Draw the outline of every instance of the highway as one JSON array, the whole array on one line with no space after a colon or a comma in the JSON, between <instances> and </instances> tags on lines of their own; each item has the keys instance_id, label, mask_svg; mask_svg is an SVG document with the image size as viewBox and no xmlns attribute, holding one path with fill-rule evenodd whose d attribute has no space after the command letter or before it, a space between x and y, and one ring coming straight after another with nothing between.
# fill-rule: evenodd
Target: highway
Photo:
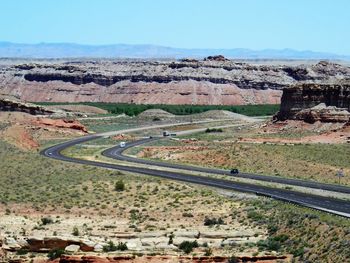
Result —
<instances>
[{"instance_id":1,"label":"highway","mask_svg":"<svg viewBox=\"0 0 350 263\"><path fill-rule=\"evenodd\" d=\"M247 183L229 181L229 180L213 178L188 174L184 172L177 172L163 171L155 169L137 167L100 162L81 159L65 156L61 153L66 148L106 136L106 134L101 134L99 135L89 135L55 145L41 151L40 153L47 157L63 161L105 168L130 172L165 178L180 181L230 190L255 194L268 197L287 202L323 211L350 218L350 202L344 200L310 194L284 189L280 189ZM108 152L104 154L108 156Z\"/></svg>"},{"instance_id":2,"label":"highway","mask_svg":"<svg viewBox=\"0 0 350 263\"><path fill-rule=\"evenodd\" d=\"M153 160L141 159L129 156L123 155L123 152L129 148L142 145L150 142L162 139L162 137L155 137L153 138L148 138L135 141L126 144L125 148L121 148L118 146L105 150L102 154L104 156L123 161L142 164L158 166L167 168L171 168L192 171L207 173L209 174L230 175L230 171L226 170L211 168L202 167L189 165L177 164ZM263 175L248 173L240 173L233 175L234 177L251 179L260 181L278 183L297 186L319 189L343 193L350 194L350 187L342 186L303 180L287 178L280 177L274 176Z\"/></svg>"}]
</instances>

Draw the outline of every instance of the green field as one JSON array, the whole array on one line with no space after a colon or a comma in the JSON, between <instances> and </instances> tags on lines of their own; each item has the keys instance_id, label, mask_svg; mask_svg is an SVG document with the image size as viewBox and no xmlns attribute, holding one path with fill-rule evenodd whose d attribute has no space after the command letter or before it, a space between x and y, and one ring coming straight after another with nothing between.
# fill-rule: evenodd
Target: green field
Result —
<instances>
[{"instance_id":1,"label":"green field","mask_svg":"<svg viewBox=\"0 0 350 263\"><path fill-rule=\"evenodd\" d=\"M262 105L237 105L233 106L229 105L172 105L156 104L152 105L136 104L112 103L94 102L63 103L49 102L36 102L35 104L46 106L59 105L87 105L97 107L106 110L110 113L115 114L125 114L131 116L135 116L146 110L151 109L161 109L173 114L178 115L187 115L191 114L200 113L211 110L225 110L249 116L261 116L272 115L276 113L279 109L279 104L272 105L268 104Z\"/></svg>"}]
</instances>

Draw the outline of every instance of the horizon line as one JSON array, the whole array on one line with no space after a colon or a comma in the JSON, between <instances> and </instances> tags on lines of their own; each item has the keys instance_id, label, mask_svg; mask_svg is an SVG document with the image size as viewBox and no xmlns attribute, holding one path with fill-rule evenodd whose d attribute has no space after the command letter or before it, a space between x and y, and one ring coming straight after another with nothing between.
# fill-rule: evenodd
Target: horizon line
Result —
<instances>
[{"instance_id":1,"label":"horizon line","mask_svg":"<svg viewBox=\"0 0 350 263\"><path fill-rule=\"evenodd\" d=\"M17 42L8 41L4 40L0 40L0 44L5 43L7 44L24 45L73 45L80 46L99 47L115 46L119 45L130 46L145 46L167 48L172 49L195 50L227 50L225 51L232 50L243 50L259 52L264 51L288 51L305 52L320 53L324 54L340 56L345 57L350 57L350 54L343 54L323 51L319 51L308 49L297 49L289 47L281 48L269 48L255 49L239 47L225 48L202 48L190 47L192 48L186 47L180 47L170 46L158 44L131 44L123 43L101 44L90 44L86 43L68 42L37 42L33 43Z\"/></svg>"}]
</instances>

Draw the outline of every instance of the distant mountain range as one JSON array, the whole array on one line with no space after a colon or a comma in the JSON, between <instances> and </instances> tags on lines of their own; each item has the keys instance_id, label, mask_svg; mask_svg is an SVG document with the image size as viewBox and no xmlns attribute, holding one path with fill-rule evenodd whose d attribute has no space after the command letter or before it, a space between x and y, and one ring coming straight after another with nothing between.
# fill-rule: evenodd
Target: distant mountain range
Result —
<instances>
[{"instance_id":1,"label":"distant mountain range","mask_svg":"<svg viewBox=\"0 0 350 263\"><path fill-rule=\"evenodd\" d=\"M227 49L188 49L176 48L153 45L131 45L125 44L103 45L85 45L69 43L50 43L28 44L22 44L7 42L0 42L0 58L80 58L84 57L89 58L139 58L143 59L160 58L172 58L176 59L189 57L194 58L203 58L212 55L222 55L228 58L235 59L284 59L317 60L321 59L334 60L350 60L350 56L340 55L330 53L316 52L307 50L301 51L290 49L284 49L278 50L274 49L254 50L241 48Z\"/></svg>"}]
</instances>

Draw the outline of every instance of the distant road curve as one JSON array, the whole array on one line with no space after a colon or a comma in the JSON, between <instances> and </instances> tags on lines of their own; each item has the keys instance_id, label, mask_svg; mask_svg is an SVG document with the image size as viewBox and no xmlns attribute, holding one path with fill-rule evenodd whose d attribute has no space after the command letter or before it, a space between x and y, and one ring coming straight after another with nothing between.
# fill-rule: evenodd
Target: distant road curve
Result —
<instances>
[{"instance_id":1,"label":"distant road curve","mask_svg":"<svg viewBox=\"0 0 350 263\"><path fill-rule=\"evenodd\" d=\"M111 158L123 161L142 164L158 166L168 168L180 169L183 170L201 172L211 174L227 175L231 175L230 171L226 170L189 165L177 164L162 161L142 159L124 155L123 152L128 149L137 146L161 139L161 137L156 137L149 139L143 139L128 143L126 145L123 149L118 146L116 146L108 149L102 152L102 155ZM233 175L235 177L244 178L267 182L279 183L289 185L319 189L330 191L343 193L350 194L350 187L343 186L316 182L304 180L280 177L274 176L262 175L250 173L241 173Z\"/></svg>"},{"instance_id":2,"label":"distant road curve","mask_svg":"<svg viewBox=\"0 0 350 263\"><path fill-rule=\"evenodd\" d=\"M144 129L149 129L150 127L131 129L122 131L105 133L97 135L89 135L55 145L41 151L40 154L53 159L86 165L91 165L93 166L142 174L160 177L180 181L208 186L231 190L256 194L273 198L279 200L300 205L319 210L350 218L350 202L344 200L320 196L298 192L285 189L280 189L246 183L237 182L221 179L212 178L187 174L186 173L162 171L154 169L120 165L94 161L85 160L66 156L60 153L65 149L75 145L111 135L121 133Z\"/></svg>"}]
</instances>

